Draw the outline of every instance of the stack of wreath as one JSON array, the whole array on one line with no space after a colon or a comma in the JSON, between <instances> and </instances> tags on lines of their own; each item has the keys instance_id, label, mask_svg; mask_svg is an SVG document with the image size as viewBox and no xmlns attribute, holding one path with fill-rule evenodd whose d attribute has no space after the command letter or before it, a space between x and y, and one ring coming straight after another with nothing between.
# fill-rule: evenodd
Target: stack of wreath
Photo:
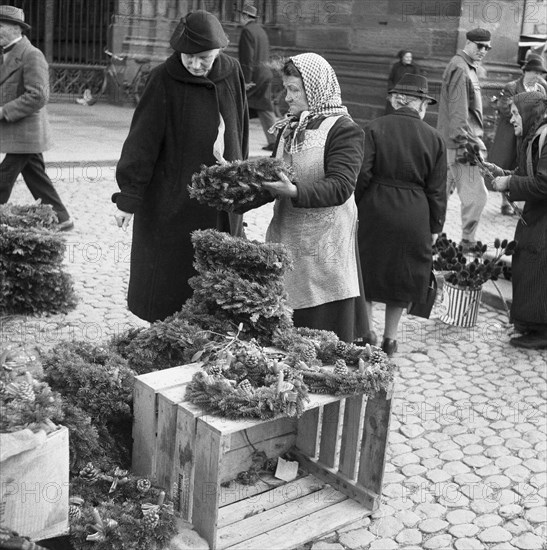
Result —
<instances>
[{"instance_id":1,"label":"stack of wreath","mask_svg":"<svg viewBox=\"0 0 547 550\"><path fill-rule=\"evenodd\" d=\"M242 213L251 209L259 207L275 199L268 190L263 187L263 182L279 180L279 172L285 173L290 178L292 169L280 159L265 157L251 160L237 160L207 167L203 165L200 172L193 175L191 184L188 188L190 196L202 203L220 210Z\"/></svg>"}]
</instances>

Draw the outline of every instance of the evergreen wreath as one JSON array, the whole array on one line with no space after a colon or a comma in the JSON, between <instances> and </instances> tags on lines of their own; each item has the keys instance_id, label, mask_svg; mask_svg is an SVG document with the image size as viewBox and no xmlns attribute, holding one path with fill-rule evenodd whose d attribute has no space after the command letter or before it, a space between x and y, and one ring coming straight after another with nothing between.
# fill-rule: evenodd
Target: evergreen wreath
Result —
<instances>
[{"instance_id":1,"label":"evergreen wreath","mask_svg":"<svg viewBox=\"0 0 547 550\"><path fill-rule=\"evenodd\" d=\"M36 204L22 206L8 205L0 205L0 272L4 273L0 280L0 313L65 313L75 307L76 301L72 279L63 269L62 262L65 249L64 239L59 233L51 230L58 220L50 205Z\"/></svg>"},{"instance_id":2,"label":"evergreen wreath","mask_svg":"<svg viewBox=\"0 0 547 550\"><path fill-rule=\"evenodd\" d=\"M176 534L176 528L173 504L165 500L165 493L160 489L153 486L149 479L134 476L117 467L103 473L90 462L80 470L80 474L72 478L70 490L71 494L69 512L71 544L75 550L158 550L165 547L170 539Z\"/></svg>"},{"instance_id":3,"label":"evergreen wreath","mask_svg":"<svg viewBox=\"0 0 547 550\"><path fill-rule=\"evenodd\" d=\"M287 352L276 349L265 350L254 340L247 342L239 339L239 333L227 336L225 342L211 342L192 358L203 361L203 371L196 373L187 387L186 397L209 412L232 418L255 418L266 419L281 415L298 417L303 413L309 392L342 395L364 394L370 396L382 391L388 391L392 384L396 367L380 349L369 346L364 348L338 340L334 332L302 330L292 328L277 338L287 344ZM324 366L320 358L334 360L334 369Z\"/></svg>"},{"instance_id":4,"label":"evergreen wreath","mask_svg":"<svg viewBox=\"0 0 547 550\"><path fill-rule=\"evenodd\" d=\"M201 165L201 171L193 175L192 182L188 187L190 197L195 199L202 203L220 210L241 213L274 201L272 194L262 186L264 181L274 181L279 180L278 172L283 172L290 178L292 174L290 167L279 159L266 157L250 160L238 160L210 166Z\"/></svg>"}]
</instances>

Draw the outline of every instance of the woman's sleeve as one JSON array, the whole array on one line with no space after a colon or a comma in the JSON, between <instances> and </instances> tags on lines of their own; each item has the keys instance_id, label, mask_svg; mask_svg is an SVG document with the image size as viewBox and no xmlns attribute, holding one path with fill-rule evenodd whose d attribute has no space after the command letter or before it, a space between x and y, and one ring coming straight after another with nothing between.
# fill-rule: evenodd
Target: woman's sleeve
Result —
<instances>
[{"instance_id":1,"label":"woman's sleeve","mask_svg":"<svg viewBox=\"0 0 547 550\"><path fill-rule=\"evenodd\" d=\"M355 198L357 205L360 202L365 190L369 184L372 176L372 172L375 160L375 151L374 134L369 128L365 133L365 149L363 161L357 181L355 192Z\"/></svg>"},{"instance_id":2,"label":"woman's sleeve","mask_svg":"<svg viewBox=\"0 0 547 550\"><path fill-rule=\"evenodd\" d=\"M350 198L354 191L357 178L360 170L364 152L364 131L349 118L344 117L338 120L330 130L326 140L324 158L324 177L309 184L301 184L296 182L298 189L298 196L293 201L294 206L304 208L314 208L336 206L343 204Z\"/></svg>"},{"instance_id":3,"label":"woman's sleeve","mask_svg":"<svg viewBox=\"0 0 547 550\"><path fill-rule=\"evenodd\" d=\"M389 75L388 80L388 85L387 89L389 90L392 89L395 83L394 81L397 63L396 63L392 65Z\"/></svg>"},{"instance_id":4,"label":"woman's sleeve","mask_svg":"<svg viewBox=\"0 0 547 550\"><path fill-rule=\"evenodd\" d=\"M425 182L425 192L429 206L430 216L430 233L441 233L445 221L447 206L447 187L446 183L447 177L447 169L446 148L444 142L439 135L438 148L435 165L431 173Z\"/></svg>"},{"instance_id":5,"label":"woman's sleeve","mask_svg":"<svg viewBox=\"0 0 547 550\"><path fill-rule=\"evenodd\" d=\"M152 73L134 113L129 133L124 143L116 171L116 179L121 192L114 195L113 199L120 210L131 213L135 212L141 203L144 193L152 178L155 166L163 144L165 128L166 95L160 72Z\"/></svg>"},{"instance_id":6,"label":"woman's sleeve","mask_svg":"<svg viewBox=\"0 0 547 550\"><path fill-rule=\"evenodd\" d=\"M547 141L543 146L541 153L538 155L537 168L535 175L528 175L524 176L516 175L512 175L509 182L509 201L547 200Z\"/></svg>"}]
</instances>

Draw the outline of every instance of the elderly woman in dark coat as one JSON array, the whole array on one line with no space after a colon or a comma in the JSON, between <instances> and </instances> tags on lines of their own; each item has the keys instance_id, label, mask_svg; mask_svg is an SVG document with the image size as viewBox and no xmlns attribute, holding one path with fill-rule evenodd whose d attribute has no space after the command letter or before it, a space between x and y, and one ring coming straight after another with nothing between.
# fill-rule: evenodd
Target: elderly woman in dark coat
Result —
<instances>
[{"instance_id":1,"label":"elderly woman in dark coat","mask_svg":"<svg viewBox=\"0 0 547 550\"><path fill-rule=\"evenodd\" d=\"M163 319L179 310L192 292L187 280L195 274L190 233L197 229L216 228L237 234L241 228L241 218L231 217L190 200L187 188L192 176L202 164L211 165L223 158L229 161L246 158L248 150L248 113L245 96L245 83L238 61L220 51L229 43L219 21L210 13L196 10L182 19L171 40L174 54L153 70L136 111L117 167L116 176L121 192L113 197L119 209L116 218L119 226L125 229L134 213L134 221L128 301L129 309L139 317L151 322Z\"/></svg>"},{"instance_id":2,"label":"elderly woman in dark coat","mask_svg":"<svg viewBox=\"0 0 547 550\"><path fill-rule=\"evenodd\" d=\"M435 103L434 99L427 95L427 81L424 76L407 75L389 92L395 95L397 109L394 113L372 121L366 133L364 161L355 193L359 214L359 249L369 316L372 320L372 301L386 303L385 325L382 349L391 356L397 349L397 329L403 310L410 303L425 304L432 266L432 245L444 224L446 209L446 149L441 135L423 121L428 103ZM376 338L372 335L372 344Z\"/></svg>"},{"instance_id":3,"label":"elderly woman in dark coat","mask_svg":"<svg viewBox=\"0 0 547 550\"><path fill-rule=\"evenodd\" d=\"M506 84L501 92L497 102L499 115L495 136L489 152L488 160L499 167L506 170L514 170L517 165L517 139L515 135L513 126L510 122L512 99L516 94L523 93L527 91L537 91L547 96L547 84L543 78L547 72L541 57L531 54L522 68L523 76ZM513 211L506 198L502 195L501 213L505 215L512 215Z\"/></svg>"},{"instance_id":4,"label":"elderly woman in dark coat","mask_svg":"<svg viewBox=\"0 0 547 550\"><path fill-rule=\"evenodd\" d=\"M547 349L547 100L541 92L525 92L514 96L511 108L511 120L517 139L517 155L518 167L514 172L506 171L492 164L486 164L496 177L492 183L494 190L508 193L509 201L525 201L522 217L525 223L520 219L517 225L515 235L517 245L512 260L512 277L513 297L511 309L511 316L516 330L524 334L509 340L514 347L533 349Z\"/></svg>"},{"instance_id":5,"label":"elderly woman in dark coat","mask_svg":"<svg viewBox=\"0 0 547 550\"><path fill-rule=\"evenodd\" d=\"M409 50L402 49L397 53L398 61L392 65L388 79L388 85L387 89L388 91L394 88L395 86L405 74L415 74L417 75L421 73L420 69L417 65L413 64L413 53ZM388 97L385 114L391 114L395 110L392 105Z\"/></svg>"},{"instance_id":6,"label":"elderly woman in dark coat","mask_svg":"<svg viewBox=\"0 0 547 550\"><path fill-rule=\"evenodd\" d=\"M266 241L284 243L288 248L294 262L294 269L286 275L285 281L295 326L333 331L345 342L361 340L368 331L368 324L356 248L357 211L353 196L356 181L363 158L364 136L362 129L352 120L341 100L340 88L335 72L325 59L315 53L305 53L290 58L283 68L283 80L289 112L288 118L277 123L278 133L275 155L291 165L294 171L293 181L285 177L281 180L264 184L277 198L272 219L266 237Z\"/></svg>"}]
</instances>

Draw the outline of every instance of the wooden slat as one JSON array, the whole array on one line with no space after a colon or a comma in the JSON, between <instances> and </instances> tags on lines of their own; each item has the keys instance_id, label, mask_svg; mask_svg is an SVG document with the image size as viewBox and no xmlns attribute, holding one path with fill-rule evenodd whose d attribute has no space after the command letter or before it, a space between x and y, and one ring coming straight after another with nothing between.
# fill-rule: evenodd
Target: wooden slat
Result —
<instances>
[{"instance_id":1,"label":"wooden slat","mask_svg":"<svg viewBox=\"0 0 547 550\"><path fill-rule=\"evenodd\" d=\"M239 431L231 433L230 442L230 450L233 451L241 448L245 448L249 447L249 441L253 444L267 439L271 439L278 436L292 434L296 437L297 422L295 418L281 417L274 420L248 427Z\"/></svg>"},{"instance_id":2,"label":"wooden slat","mask_svg":"<svg viewBox=\"0 0 547 550\"><path fill-rule=\"evenodd\" d=\"M347 497L339 492L327 487L319 491L288 502L281 500L278 506L261 513L237 522L218 530L217 548L220 550L242 542L250 538L300 519L322 509L347 499Z\"/></svg>"},{"instance_id":3,"label":"wooden slat","mask_svg":"<svg viewBox=\"0 0 547 550\"><path fill-rule=\"evenodd\" d=\"M262 493L254 497L241 500L223 508L219 511L218 524L219 528L225 527L229 525L268 510L290 500L294 500L325 488L325 483L314 476L308 475L288 483L278 480L279 485L274 488L270 487L268 491Z\"/></svg>"},{"instance_id":4,"label":"wooden slat","mask_svg":"<svg viewBox=\"0 0 547 550\"><path fill-rule=\"evenodd\" d=\"M155 451L156 445L157 423L157 393L162 390L188 383L200 366L199 362L186 365L149 373L135 377L133 397L133 438L132 471L135 475L156 478L156 471Z\"/></svg>"},{"instance_id":5,"label":"wooden slat","mask_svg":"<svg viewBox=\"0 0 547 550\"><path fill-rule=\"evenodd\" d=\"M254 443L254 449L249 445L245 448L241 448L234 451L226 451L223 455L219 466L221 483L235 479L240 472L248 470L252 466L255 449L259 452L264 452L267 457L271 458L283 455L293 448L296 440L295 434L288 434Z\"/></svg>"},{"instance_id":6,"label":"wooden slat","mask_svg":"<svg viewBox=\"0 0 547 550\"><path fill-rule=\"evenodd\" d=\"M217 521L220 490L219 466L226 444L226 436L222 436L210 430L200 417L196 423L195 458L195 475L192 517L193 524L202 537L209 543L211 550L215 550L216 546Z\"/></svg>"},{"instance_id":7,"label":"wooden slat","mask_svg":"<svg viewBox=\"0 0 547 550\"><path fill-rule=\"evenodd\" d=\"M172 467L173 471L172 478L174 482L174 489L172 496L177 506L182 518L188 521L192 521L193 498L194 488L195 456L195 448L196 428L197 418L204 414L201 408L188 402L182 402L177 407L177 411L174 454Z\"/></svg>"},{"instance_id":8,"label":"wooden slat","mask_svg":"<svg viewBox=\"0 0 547 550\"><path fill-rule=\"evenodd\" d=\"M172 495L175 481L173 465L175 457L176 434L177 428L177 406L184 400L187 384L183 384L174 388L170 388L159 392L157 396L158 404L158 412L156 446L156 479L158 486L164 489L168 494Z\"/></svg>"},{"instance_id":9,"label":"wooden slat","mask_svg":"<svg viewBox=\"0 0 547 550\"><path fill-rule=\"evenodd\" d=\"M379 505L380 497L378 494L372 492L351 479L347 478L338 471L327 467L297 450L296 449L293 453L304 470L316 476L320 479L330 484L334 488L365 506L368 509L372 510Z\"/></svg>"},{"instance_id":10,"label":"wooden slat","mask_svg":"<svg viewBox=\"0 0 547 550\"><path fill-rule=\"evenodd\" d=\"M316 408L305 412L300 418L298 423L296 447L308 456L315 457L317 453L319 431L318 429L319 423L320 409Z\"/></svg>"},{"instance_id":11,"label":"wooden slat","mask_svg":"<svg viewBox=\"0 0 547 550\"><path fill-rule=\"evenodd\" d=\"M230 547L224 550L292 550L310 541L328 534L349 524L354 524L371 513L356 502L348 499L344 501L333 505L295 521Z\"/></svg>"},{"instance_id":12,"label":"wooden slat","mask_svg":"<svg viewBox=\"0 0 547 550\"><path fill-rule=\"evenodd\" d=\"M385 458L390 421L391 405L391 399L386 399L386 392L382 392L374 398L369 398L366 405L361 448L361 453L357 481L359 485L374 493L380 494L382 489L382 485L385 463Z\"/></svg>"},{"instance_id":13,"label":"wooden slat","mask_svg":"<svg viewBox=\"0 0 547 550\"><path fill-rule=\"evenodd\" d=\"M221 486L221 495L219 501L219 506L221 510L220 514L222 514L222 508L228 506L246 499L251 499L259 497L263 493L267 492L272 489L272 486L283 485L287 483L274 477L270 474L261 474L261 479L252 485L248 485L233 481L228 485Z\"/></svg>"},{"instance_id":14,"label":"wooden slat","mask_svg":"<svg viewBox=\"0 0 547 550\"><path fill-rule=\"evenodd\" d=\"M345 404L344 417L342 433L342 439L340 451L340 456L339 469L342 474L351 479L355 479L356 473L357 457L359 449L360 435L362 432L362 425L363 395L359 395L354 397L348 397Z\"/></svg>"},{"instance_id":15,"label":"wooden slat","mask_svg":"<svg viewBox=\"0 0 547 550\"><path fill-rule=\"evenodd\" d=\"M337 443L340 423L340 400L324 406L322 418L322 428L320 438L320 447L319 458L320 462L332 468L335 464Z\"/></svg>"}]
</instances>

